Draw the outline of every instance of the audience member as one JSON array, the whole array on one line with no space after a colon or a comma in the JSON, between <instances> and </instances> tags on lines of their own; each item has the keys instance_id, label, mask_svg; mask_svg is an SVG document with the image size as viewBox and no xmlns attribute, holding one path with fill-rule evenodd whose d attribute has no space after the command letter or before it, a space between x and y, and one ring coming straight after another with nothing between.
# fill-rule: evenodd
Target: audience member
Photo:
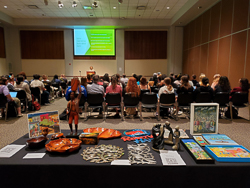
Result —
<instances>
[{"instance_id":1,"label":"audience member","mask_svg":"<svg viewBox=\"0 0 250 188\"><path fill-rule=\"evenodd\" d=\"M173 88L177 89L178 87L179 86L175 83L174 82L174 78L172 76L168 78L172 79L171 80L171 84L173 87Z\"/></svg>"},{"instance_id":2,"label":"audience member","mask_svg":"<svg viewBox=\"0 0 250 188\"><path fill-rule=\"evenodd\" d=\"M11 84L11 77L10 79L9 75L7 75L3 76L7 79L7 87L9 90L10 91L14 91L15 89L13 84L12 86L13 81Z\"/></svg>"},{"instance_id":3,"label":"audience member","mask_svg":"<svg viewBox=\"0 0 250 188\"><path fill-rule=\"evenodd\" d=\"M107 73L105 73L103 77L104 84L105 83L108 85L110 81L109 78L109 74Z\"/></svg>"},{"instance_id":4,"label":"audience member","mask_svg":"<svg viewBox=\"0 0 250 188\"><path fill-rule=\"evenodd\" d=\"M88 84L92 84L92 78L91 74L88 74L87 77L87 82Z\"/></svg>"},{"instance_id":5,"label":"audience member","mask_svg":"<svg viewBox=\"0 0 250 188\"><path fill-rule=\"evenodd\" d=\"M28 84L24 82L24 77L22 75L18 75L17 80L14 86L14 88L21 89L25 91L26 93L26 94L28 101L31 101L32 100L31 93L30 89Z\"/></svg>"},{"instance_id":6,"label":"audience member","mask_svg":"<svg viewBox=\"0 0 250 188\"><path fill-rule=\"evenodd\" d=\"M230 99L231 99L233 95L237 92L242 92L249 93L249 82L247 78L241 78L239 81L239 87L237 87L233 88L230 94Z\"/></svg>"},{"instance_id":7,"label":"audience member","mask_svg":"<svg viewBox=\"0 0 250 188\"><path fill-rule=\"evenodd\" d=\"M53 83L60 84L60 80L58 79L58 75L54 75L54 77L51 82Z\"/></svg>"},{"instance_id":8,"label":"audience member","mask_svg":"<svg viewBox=\"0 0 250 188\"><path fill-rule=\"evenodd\" d=\"M220 92L226 92L230 93L231 90L230 83L227 77L225 76L221 76L218 83L215 87L215 93Z\"/></svg>"},{"instance_id":9,"label":"audience member","mask_svg":"<svg viewBox=\"0 0 250 188\"><path fill-rule=\"evenodd\" d=\"M0 94L4 94L4 97L5 95L8 101L9 102L13 102L15 103L18 114L17 113L18 117L22 117L21 110L21 104L19 99L15 97L13 98L11 97L8 89L6 85L7 85L7 79L5 77L1 77L0 82ZM4 111L4 110L3 107L1 112L3 115Z\"/></svg>"},{"instance_id":10,"label":"audience member","mask_svg":"<svg viewBox=\"0 0 250 188\"><path fill-rule=\"evenodd\" d=\"M87 98L87 89L86 91L87 85L86 78L82 77L81 80L81 84L80 82L81 88L81 94L84 95L85 98ZM68 102L70 99L70 95L72 91L71 89L71 85L70 87L69 85L66 91L65 98ZM75 94L79 94L79 87L76 92L75 90ZM76 76L75 78L77 78Z\"/></svg>"},{"instance_id":11,"label":"audience member","mask_svg":"<svg viewBox=\"0 0 250 188\"><path fill-rule=\"evenodd\" d=\"M49 82L47 75L43 74L42 77L42 82L45 82L43 81L48 82Z\"/></svg>"},{"instance_id":12,"label":"audience member","mask_svg":"<svg viewBox=\"0 0 250 188\"><path fill-rule=\"evenodd\" d=\"M65 75L63 74L61 74L60 79L61 82L67 83L68 81Z\"/></svg>"},{"instance_id":13,"label":"audience member","mask_svg":"<svg viewBox=\"0 0 250 188\"><path fill-rule=\"evenodd\" d=\"M30 85L29 81L27 79L26 73L22 71L23 72L21 72L17 75L22 75L24 78L24 82L28 84L29 85Z\"/></svg>"},{"instance_id":14,"label":"audience member","mask_svg":"<svg viewBox=\"0 0 250 188\"><path fill-rule=\"evenodd\" d=\"M93 83L91 85L87 85L87 90L88 94L97 94L99 93L103 95L104 97L104 87L100 85L97 84L99 80L99 76L98 75L94 75L92 79L93 79ZM102 116L102 108L100 108L99 115L100 116Z\"/></svg>"},{"instance_id":15,"label":"audience member","mask_svg":"<svg viewBox=\"0 0 250 188\"><path fill-rule=\"evenodd\" d=\"M220 74L215 74L213 78L213 84L212 82L211 87L214 91L215 90L215 86L218 85L219 80L221 76Z\"/></svg>"},{"instance_id":16,"label":"audience member","mask_svg":"<svg viewBox=\"0 0 250 188\"><path fill-rule=\"evenodd\" d=\"M11 71L9 74L9 81L8 82L12 84L14 86L15 85L15 81L16 81L13 73Z\"/></svg>"},{"instance_id":17,"label":"audience member","mask_svg":"<svg viewBox=\"0 0 250 188\"><path fill-rule=\"evenodd\" d=\"M142 90L149 90L151 94L151 89L149 85L148 86L146 77L142 77L140 80L140 83L139 88Z\"/></svg>"},{"instance_id":18,"label":"audience member","mask_svg":"<svg viewBox=\"0 0 250 188\"><path fill-rule=\"evenodd\" d=\"M33 75L34 80L31 82L30 87L38 87L40 89L41 97L42 99L41 104L49 103L49 92L45 90L47 89L44 88L44 86L43 82L40 81L39 78L40 80L40 75L36 74Z\"/></svg>"},{"instance_id":19,"label":"audience member","mask_svg":"<svg viewBox=\"0 0 250 188\"><path fill-rule=\"evenodd\" d=\"M140 89L137 84L136 78L132 77L130 78L129 78L126 88L126 93L131 93L131 96L134 97L139 97L140 93ZM132 115L137 115L137 112L135 108L127 108L126 111L127 114Z\"/></svg>"},{"instance_id":20,"label":"audience member","mask_svg":"<svg viewBox=\"0 0 250 188\"><path fill-rule=\"evenodd\" d=\"M181 79L182 75L180 74L179 74L174 82L174 84L176 84L178 88L181 84Z\"/></svg>"},{"instance_id":21,"label":"audience member","mask_svg":"<svg viewBox=\"0 0 250 188\"><path fill-rule=\"evenodd\" d=\"M192 78L193 86L197 86L196 87L200 84L199 83L196 79L196 75L194 74L193 73Z\"/></svg>"},{"instance_id":22,"label":"audience member","mask_svg":"<svg viewBox=\"0 0 250 188\"><path fill-rule=\"evenodd\" d=\"M128 80L128 77L127 79L125 74L123 74L121 79L119 80L125 84L127 84Z\"/></svg>"},{"instance_id":23,"label":"audience member","mask_svg":"<svg viewBox=\"0 0 250 188\"><path fill-rule=\"evenodd\" d=\"M194 92L193 91L193 87L189 84L188 77L185 75L186 76L182 76L181 79L181 83L180 87L177 88L177 94L182 93Z\"/></svg>"},{"instance_id":24,"label":"audience member","mask_svg":"<svg viewBox=\"0 0 250 188\"><path fill-rule=\"evenodd\" d=\"M140 80L142 77L142 75L138 75L136 79L137 79L137 85L140 85Z\"/></svg>"},{"instance_id":25,"label":"audience member","mask_svg":"<svg viewBox=\"0 0 250 188\"><path fill-rule=\"evenodd\" d=\"M122 89L120 85L118 85L117 78L116 76L112 76L111 81L111 85L106 88L106 94L109 93L119 93L122 97ZM117 107L116 109L116 115L115 113L114 118L120 118L119 112ZM112 105L116 105L118 104L114 104Z\"/></svg>"},{"instance_id":26,"label":"audience member","mask_svg":"<svg viewBox=\"0 0 250 188\"><path fill-rule=\"evenodd\" d=\"M193 83L190 79L189 75L188 74L184 75L187 76L189 84L193 87Z\"/></svg>"},{"instance_id":27,"label":"audience member","mask_svg":"<svg viewBox=\"0 0 250 188\"><path fill-rule=\"evenodd\" d=\"M202 92L208 92L210 95L212 100L213 98L213 93L214 95L213 90L209 85L209 79L206 77L205 76L202 80L202 84L194 91L194 97L196 98L197 95Z\"/></svg>"},{"instance_id":28,"label":"audience member","mask_svg":"<svg viewBox=\"0 0 250 188\"><path fill-rule=\"evenodd\" d=\"M202 79L207 76L203 73L201 73L199 77L199 85L197 85L198 88L201 84L202 86Z\"/></svg>"},{"instance_id":29,"label":"audience member","mask_svg":"<svg viewBox=\"0 0 250 188\"><path fill-rule=\"evenodd\" d=\"M174 93L174 89L172 85L171 84L171 79L172 78L168 77L164 79L165 86L161 87L158 93L159 99L161 95L163 93L170 94Z\"/></svg>"}]
</instances>

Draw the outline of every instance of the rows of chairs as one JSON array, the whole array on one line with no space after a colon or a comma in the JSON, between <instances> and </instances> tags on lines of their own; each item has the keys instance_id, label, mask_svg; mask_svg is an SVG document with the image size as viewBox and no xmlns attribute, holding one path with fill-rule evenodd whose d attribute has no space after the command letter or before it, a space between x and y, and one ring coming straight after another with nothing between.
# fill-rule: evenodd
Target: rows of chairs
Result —
<instances>
[{"instance_id":1,"label":"rows of chairs","mask_svg":"<svg viewBox=\"0 0 250 188\"><path fill-rule=\"evenodd\" d=\"M124 107L129 108L136 108L140 113L140 120L143 120L142 113L142 109L155 109L158 114L157 119L160 120L160 108L172 109L169 111L177 110L176 115L173 115L174 120L179 120L178 114L178 110L189 109L192 102L193 103L212 103L210 102L219 103L220 109L224 109L229 106L231 113L231 119L233 118L232 113L232 106L239 108L246 107L246 106L250 107L248 101L248 93L235 93L233 96L231 101L229 101L229 93L221 92L217 93L212 100L210 93L203 92L197 95L195 99L192 93L183 93L179 94L177 100L175 94L162 94L159 101L156 93L151 93L142 90L140 97L133 97L134 93L126 93L121 98L120 94L114 93L108 93L104 100L102 94L88 94L87 102L83 95L80 103L80 107L85 109L85 119L87 120L88 116L86 113L88 112L88 108L94 109L97 108L103 108L104 114L103 119L105 120L108 114L108 109L113 108L121 108L121 119L124 120ZM249 118L250 116L250 108L249 110Z\"/></svg>"}]
</instances>

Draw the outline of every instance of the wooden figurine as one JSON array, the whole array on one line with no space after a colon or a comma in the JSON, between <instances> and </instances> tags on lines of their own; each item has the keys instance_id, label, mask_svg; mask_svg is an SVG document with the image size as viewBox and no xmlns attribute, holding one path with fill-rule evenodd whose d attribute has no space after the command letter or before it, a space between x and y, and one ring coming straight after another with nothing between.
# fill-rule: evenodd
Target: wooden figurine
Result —
<instances>
[{"instance_id":1,"label":"wooden figurine","mask_svg":"<svg viewBox=\"0 0 250 188\"><path fill-rule=\"evenodd\" d=\"M153 129L152 127L153 143L152 149L156 151L158 151L164 149L164 128L165 127L161 126L161 124L154 124Z\"/></svg>"},{"instance_id":2,"label":"wooden figurine","mask_svg":"<svg viewBox=\"0 0 250 188\"><path fill-rule=\"evenodd\" d=\"M180 148L180 135L179 126L177 126L176 125L174 134L175 138L175 144L172 148L172 149L177 150L181 149Z\"/></svg>"}]
</instances>

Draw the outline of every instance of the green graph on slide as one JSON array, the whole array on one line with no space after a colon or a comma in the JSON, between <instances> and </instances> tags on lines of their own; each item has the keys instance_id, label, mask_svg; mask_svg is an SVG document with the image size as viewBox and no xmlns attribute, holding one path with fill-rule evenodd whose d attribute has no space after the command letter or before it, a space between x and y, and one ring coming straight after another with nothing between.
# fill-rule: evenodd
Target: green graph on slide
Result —
<instances>
[{"instance_id":1,"label":"green graph on slide","mask_svg":"<svg viewBox=\"0 0 250 188\"><path fill-rule=\"evenodd\" d=\"M114 30L112 29L86 29L86 32L89 44L90 45L88 50L86 51L85 55L115 55L115 49L114 34Z\"/></svg>"}]
</instances>

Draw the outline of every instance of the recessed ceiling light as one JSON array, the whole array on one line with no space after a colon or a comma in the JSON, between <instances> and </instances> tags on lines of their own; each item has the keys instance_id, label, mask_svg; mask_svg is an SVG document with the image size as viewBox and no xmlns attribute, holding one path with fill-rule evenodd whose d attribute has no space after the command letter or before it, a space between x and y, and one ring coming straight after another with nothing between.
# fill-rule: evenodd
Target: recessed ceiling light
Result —
<instances>
[{"instance_id":1,"label":"recessed ceiling light","mask_svg":"<svg viewBox=\"0 0 250 188\"><path fill-rule=\"evenodd\" d=\"M199 6L198 9L201 9L202 7L203 6Z\"/></svg>"},{"instance_id":2,"label":"recessed ceiling light","mask_svg":"<svg viewBox=\"0 0 250 188\"><path fill-rule=\"evenodd\" d=\"M85 10L92 9L94 8L91 6L83 6L83 7Z\"/></svg>"},{"instance_id":3,"label":"recessed ceiling light","mask_svg":"<svg viewBox=\"0 0 250 188\"><path fill-rule=\"evenodd\" d=\"M167 9L170 9L170 7L167 7Z\"/></svg>"},{"instance_id":4,"label":"recessed ceiling light","mask_svg":"<svg viewBox=\"0 0 250 188\"><path fill-rule=\"evenodd\" d=\"M9 8L6 6L4 6L4 8Z\"/></svg>"},{"instance_id":5,"label":"recessed ceiling light","mask_svg":"<svg viewBox=\"0 0 250 188\"><path fill-rule=\"evenodd\" d=\"M116 9L118 7L113 7L113 9Z\"/></svg>"},{"instance_id":6,"label":"recessed ceiling light","mask_svg":"<svg viewBox=\"0 0 250 188\"><path fill-rule=\"evenodd\" d=\"M58 1L58 6L59 8L63 8L64 5L63 4L61 1Z\"/></svg>"},{"instance_id":7,"label":"recessed ceiling light","mask_svg":"<svg viewBox=\"0 0 250 188\"><path fill-rule=\"evenodd\" d=\"M74 0L72 6L73 8L77 7L77 4Z\"/></svg>"}]
</instances>

